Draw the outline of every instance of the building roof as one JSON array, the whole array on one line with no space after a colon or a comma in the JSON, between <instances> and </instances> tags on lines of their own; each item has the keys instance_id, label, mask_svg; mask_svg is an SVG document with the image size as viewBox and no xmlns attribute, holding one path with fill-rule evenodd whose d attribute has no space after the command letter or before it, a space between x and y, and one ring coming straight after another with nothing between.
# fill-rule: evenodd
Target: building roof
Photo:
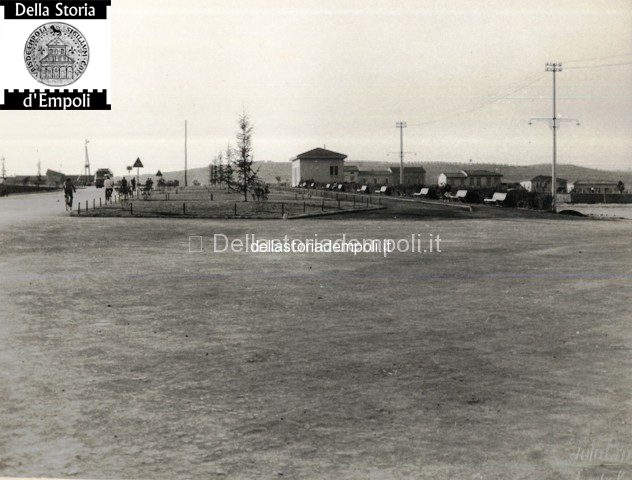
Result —
<instances>
[{"instance_id":1,"label":"building roof","mask_svg":"<svg viewBox=\"0 0 632 480\"><path fill-rule=\"evenodd\" d=\"M47 44L49 46L65 46L67 45L63 42L57 37Z\"/></svg>"},{"instance_id":2,"label":"building roof","mask_svg":"<svg viewBox=\"0 0 632 480\"><path fill-rule=\"evenodd\" d=\"M423 167L419 166L412 167L406 166L404 166L404 174L414 174L425 173L426 171ZM389 167L389 168L393 174L399 174L400 167L398 166L392 166L394 167Z\"/></svg>"},{"instance_id":3,"label":"building roof","mask_svg":"<svg viewBox=\"0 0 632 480\"><path fill-rule=\"evenodd\" d=\"M354 165L346 165L343 167L343 171L346 172L355 172L359 171L358 167Z\"/></svg>"},{"instance_id":4,"label":"building roof","mask_svg":"<svg viewBox=\"0 0 632 480\"><path fill-rule=\"evenodd\" d=\"M340 160L344 160L348 156L343 154L322 148L317 148L301 153L290 161L299 160L319 160L323 159Z\"/></svg>"},{"instance_id":5,"label":"building roof","mask_svg":"<svg viewBox=\"0 0 632 480\"><path fill-rule=\"evenodd\" d=\"M466 174L466 176L470 177L483 176L497 176L501 177L502 175L503 174L497 172L486 170L462 170L462 172Z\"/></svg>"},{"instance_id":6,"label":"building roof","mask_svg":"<svg viewBox=\"0 0 632 480\"><path fill-rule=\"evenodd\" d=\"M445 172L441 174L445 175L448 178L463 178L467 177L467 174L465 172L461 171L459 172Z\"/></svg>"},{"instance_id":7,"label":"building roof","mask_svg":"<svg viewBox=\"0 0 632 480\"><path fill-rule=\"evenodd\" d=\"M478 177L500 177L504 176L500 173L487 170L476 170L461 170L458 172L445 172L442 174L449 178L455 178Z\"/></svg>"},{"instance_id":8,"label":"building roof","mask_svg":"<svg viewBox=\"0 0 632 480\"><path fill-rule=\"evenodd\" d=\"M40 63L53 64L58 64L62 63L70 65L74 65L74 61L66 55L54 55L48 54L40 60Z\"/></svg>"}]
</instances>

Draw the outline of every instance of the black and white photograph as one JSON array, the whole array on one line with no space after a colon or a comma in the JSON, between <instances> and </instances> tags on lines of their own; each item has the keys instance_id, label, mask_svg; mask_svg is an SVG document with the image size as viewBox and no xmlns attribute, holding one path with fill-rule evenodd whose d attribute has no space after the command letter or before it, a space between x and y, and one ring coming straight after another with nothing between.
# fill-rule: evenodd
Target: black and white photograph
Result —
<instances>
[{"instance_id":1,"label":"black and white photograph","mask_svg":"<svg viewBox=\"0 0 632 480\"><path fill-rule=\"evenodd\" d=\"M0 0L0 480L328 479L337 480L632 480L632 0Z\"/></svg>"}]
</instances>

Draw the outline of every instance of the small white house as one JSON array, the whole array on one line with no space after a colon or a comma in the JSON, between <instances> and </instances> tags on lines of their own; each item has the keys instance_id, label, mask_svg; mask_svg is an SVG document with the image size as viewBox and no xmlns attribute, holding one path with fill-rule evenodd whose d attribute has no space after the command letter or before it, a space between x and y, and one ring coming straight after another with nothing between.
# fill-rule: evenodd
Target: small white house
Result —
<instances>
[{"instance_id":1,"label":"small white house","mask_svg":"<svg viewBox=\"0 0 632 480\"><path fill-rule=\"evenodd\" d=\"M454 187L469 187L492 188L498 187L501 182L502 174L495 172L483 170L461 170L457 172L441 173L438 178L438 184L441 188L447 185Z\"/></svg>"},{"instance_id":2,"label":"small white house","mask_svg":"<svg viewBox=\"0 0 632 480\"><path fill-rule=\"evenodd\" d=\"M322 148L317 148L312 150L302 153L291 159L292 165L292 186L296 186L305 181L313 181L319 183L342 183L344 180L344 160L348 157L346 155Z\"/></svg>"},{"instance_id":3,"label":"small white house","mask_svg":"<svg viewBox=\"0 0 632 480\"><path fill-rule=\"evenodd\" d=\"M521 181L520 184L525 190L542 194L551 194L551 188L552 176L538 175L529 180ZM556 177L556 189L557 193L563 193L567 192L568 185L568 181L562 178Z\"/></svg>"}]
</instances>

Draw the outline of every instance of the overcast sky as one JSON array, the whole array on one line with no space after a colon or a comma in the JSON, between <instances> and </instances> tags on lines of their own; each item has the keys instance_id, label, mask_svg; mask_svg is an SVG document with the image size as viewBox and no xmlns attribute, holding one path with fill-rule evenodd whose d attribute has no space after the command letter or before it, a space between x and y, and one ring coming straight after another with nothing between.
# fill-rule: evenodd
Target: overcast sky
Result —
<instances>
[{"instance_id":1,"label":"overcast sky","mask_svg":"<svg viewBox=\"0 0 632 480\"><path fill-rule=\"evenodd\" d=\"M400 138L394 122L406 120L405 147L411 161L489 161L516 164L551 162L551 133L546 124L527 125L530 117L551 116L551 74L544 71L546 61L563 61L565 69L558 76L558 114L581 119L582 125L564 124L558 137L559 162L626 170L632 168L632 1L597 0L466 1L222 0L128 0L112 2L112 112L0 112L0 149L10 174L35 173L39 150L43 168L61 168L70 174L83 171L83 138L89 138L93 169L108 166L119 175L139 155L149 171L183 168L183 119L189 120L189 166L206 166L217 151L235 140L237 114L246 108L255 126L254 144L256 160L284 161L301 152L321 145L348 155L350 160L395 160Z\"/></svg>"}]
</instances>

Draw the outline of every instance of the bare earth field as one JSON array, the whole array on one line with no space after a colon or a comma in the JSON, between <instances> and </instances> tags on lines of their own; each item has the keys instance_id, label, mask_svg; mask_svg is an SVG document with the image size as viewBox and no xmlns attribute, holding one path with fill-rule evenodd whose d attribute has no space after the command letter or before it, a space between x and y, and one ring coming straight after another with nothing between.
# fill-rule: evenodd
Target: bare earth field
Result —
<instances>
[{"instance_id":1,"label":"bare earth field","mask_svg":"<svg viewBox=\"0 0 632 480\"><path fill-rule=\"evenodd\" d=\"M60 217L0 229L0 476L131 479L135 478L520 479L619 479L632 477L632 329L632 221L553 220L542 218L455 219L400 218L239 221ZM214 233L242 238L246 233L268 238L299 237L410 238L411 234L440 235L442 253L394 253L389 255L211 253ZM203 235L207 252L190 254L188 235Z\"/></svg>"}]
</instances>

